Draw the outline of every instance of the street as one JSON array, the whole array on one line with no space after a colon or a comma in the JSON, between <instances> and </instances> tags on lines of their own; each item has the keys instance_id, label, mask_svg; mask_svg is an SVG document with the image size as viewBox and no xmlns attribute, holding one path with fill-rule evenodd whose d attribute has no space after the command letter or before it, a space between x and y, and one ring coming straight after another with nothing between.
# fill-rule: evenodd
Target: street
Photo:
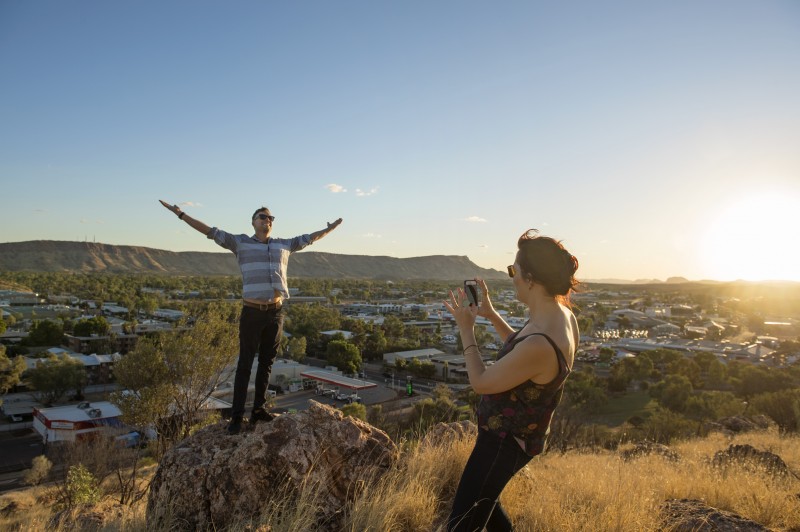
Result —
<instances>
[{"instance_id":1,"label":"street","mask_svg":"<svg viewBox=\"0 0 800 532\"><path fill-rule=\"evenodd\" d=\"M25 469L29 468L33 458L42 454L43 450L43 443L41 437L31 429L23 431L16 431L12 433L4 433L0 441L0 492L24 487L21 481Z\"/></svg>"}]
</instances>

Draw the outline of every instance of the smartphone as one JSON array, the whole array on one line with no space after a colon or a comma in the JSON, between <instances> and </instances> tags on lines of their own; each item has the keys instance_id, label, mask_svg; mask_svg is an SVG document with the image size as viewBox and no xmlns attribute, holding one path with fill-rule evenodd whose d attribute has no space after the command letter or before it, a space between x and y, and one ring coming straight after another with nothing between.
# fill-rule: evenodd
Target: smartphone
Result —
<instances>
[{"instance_id":1,"label":"smartphone","mask_svg":"<svg viewBox=\"0 0 800 532\"><path fill-rule=\"evenodd\" d=\"M470 305L478 306L478 292L477 281L473 280L464 280L464 288Z\"/></svg>"}]
</instances>

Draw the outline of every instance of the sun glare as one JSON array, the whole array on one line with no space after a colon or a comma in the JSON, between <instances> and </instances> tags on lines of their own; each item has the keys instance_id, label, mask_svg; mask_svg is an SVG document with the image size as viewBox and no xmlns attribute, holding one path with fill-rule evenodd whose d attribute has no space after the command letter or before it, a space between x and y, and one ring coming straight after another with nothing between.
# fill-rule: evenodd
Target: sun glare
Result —
<instances>
[{"instance_id":1,"label":"sun glare","mask_svg":"<svg viewBox=\"0 0 800 532\"><path fill-rule=\"evenodd\" d=\"M702 254L706 265L713 279L727 281L740 279L753 281L774 280L800 280L800 196L771 194L746 197L725 207L709 227L703 242Z\"/></svg>"}]
</instances>

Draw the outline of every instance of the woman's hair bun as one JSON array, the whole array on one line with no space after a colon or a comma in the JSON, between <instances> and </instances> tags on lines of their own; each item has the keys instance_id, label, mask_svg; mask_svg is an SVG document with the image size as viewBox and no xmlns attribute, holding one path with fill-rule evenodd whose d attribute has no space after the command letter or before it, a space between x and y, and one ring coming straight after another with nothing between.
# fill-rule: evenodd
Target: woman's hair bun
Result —
<instances>
[{"instance_id":1,"label":"woman's hair bun","mask_svg":"<svg viewBox=\"0 0 800 532\"><path fill-rule=\"evenodd\" d=\"M549 237L540 236L537 230L531 229L522 234L518 240L519 258L519 264L526 279L543 285L552 296L569 296L570 292L574 290L578 283L574 276L579 266L578 259L566 250L561 242Z\"/></svg>"}]
</instances>

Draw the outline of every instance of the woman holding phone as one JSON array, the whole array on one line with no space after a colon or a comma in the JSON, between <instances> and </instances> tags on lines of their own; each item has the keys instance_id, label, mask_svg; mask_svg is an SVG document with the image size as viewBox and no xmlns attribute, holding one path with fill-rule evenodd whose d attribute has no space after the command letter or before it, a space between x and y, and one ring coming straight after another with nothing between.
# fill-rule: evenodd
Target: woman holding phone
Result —
<instances>
[{"instance_id":1,"label":"woman holding phone","mask_svg":"<svg viewBox=\"0 0 800 532\"><path fill-rule=\"evenodd\" d=\"M570 309L569 298L577 283L574 276L579 263L558 240L538 235L537 230L528 230L519 239L515 263L507 268L519 301L528 307L529 320L520 331L514 331L493 308L485 281L476 279L483 296L477 305L470 302L466 292L471 286L450 293L450 300L443 303L453 315L460 331L470 384L481 397L477 410L478 436L459 483L447 526L450 531L512 530L511 522L499 503L500 494L513 475L544 450L553 413L561 399L564 383L571 370L579 339L577 321ZM504 342L495 364L488 367L484 365L474 332L477 315L488 319Z\"/></svg>"}]
</instances>

